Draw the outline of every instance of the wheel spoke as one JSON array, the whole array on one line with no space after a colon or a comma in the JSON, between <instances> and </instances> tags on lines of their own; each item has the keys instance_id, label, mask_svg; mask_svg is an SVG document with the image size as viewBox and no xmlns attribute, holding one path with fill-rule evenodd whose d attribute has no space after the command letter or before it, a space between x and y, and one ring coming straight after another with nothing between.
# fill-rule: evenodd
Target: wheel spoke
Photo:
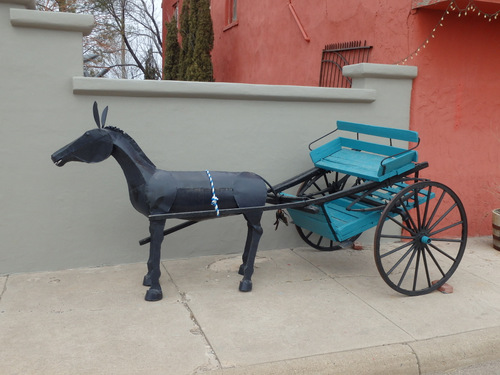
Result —
<instances>
[{"instance_id":1,"label":"wheel spoke","mask_svg":"<svg viewBox=\"0 0 500 375\"><path fill-rule=\"evenodd\" d=\"M422 256L425 269L426 276L427 282L428 287L430 288L431 286L431 281L429 269L427 261L426 252L424 251L422 251Z\"/></svg>"},{"instance_id":2,"label":"wheel spoke","mask_svg":"<svg viewBox=\"0 0 500 375\"><path fill-rule=\"evenodd\" d=\"M405 230L410 233L410 234L415 235L416 231L412 229L405 225L401 222L400 222L393 217L392 216L388 216L388 219L392 221L398 225L404 230Z\"/></svg>"},{"instance_id":3,"label":"wheel spoke","mask_svg":"<svg viewBox=\"0 0 500 375\"><path fill-rule=\"evenodd\" d=\"M454 262L457 260L451 256L433 244L431 243L428 245L430 246L440 253L448 258Z\"/></svg>"},{"instance_id":4,"label":"wheel spoke","mask_svg":"<svg viewBox=\"0 0 500 375\"><path fill-rule=\"evenodd\" d=\"M420 205L418 204L419 200L418 197L418 193L417 189L414 189L413 192L414 205L415 205L417 219L417 226L416 228L419 232L422 228L421 227L422 224L420 210Z\"/></svg>"},{"instance_id":5,"label":"wheel spoke","mask_svg":"<svg viewBox=\"0 0 500 375\"><path fill-rule=\"evenodd\" d=\"M413 240L414 238L414 236L410 236L396 235L385 235L383 234L379 236L382 238L387 238L398 239Z\"/></svg>"},{"instance_id":6,"label":"wheel spoke","mask_svg":"<svg viewBox=\"0 0 500 375\"><path fill-rule=\"evenodd\" d=\"M313 184L313 185L317 190L319 192L322 190L316 183L315 181ZM321 194L324 196L324 193Z\"/></svg>"},{"instance_id":7,"label":"wheel spoke","mask_svg":"<svg viewBox=\"0 0 500 375\"><path fill-rule=\"evenodd\" d=\"M414 242L408 242L396 248L385 253L380 255L381 258L383 258L394 253L407 247L414 244Z\"/></svg>"},{"instance_id":8,"label":"wheel spoke","mask_svg":"<svg viewBox=\"0 0 500 375\"><path fill-rule=\"evenodd\" d=\"M451 242L458 243L462 243L462 239L452 238L438 238L432 237L432 241L434 242L434 241Z\"/></svg>"},{"instance_id":9,"label":"wheel spoke","mask_svg":"<svg viewBox=\"0 0 500 375\"><path fill-rule=\"evenodd\" d=\"M413 244L412 247L400 258L386 274L389 275L396 269L399 265L413 250L415 246Z\"/></svg>"},{"instance_id":10,"label":"wheel spoke","mask_svg":"<svg viewBox=\"0 0 500 375\"><path fill-rule=\"evenodd\" d=\"M463 221L460 221L453 224L448 225L448 226L438 230L429 234L429 237L434 236L434 235L442 232L457 226L463 224Z\"/></svg>"},{"instance_id":11,"label":"wheel spoke","mask_svg":"<svg viewBox=\"0 0 500 375\"><path fill-rule=\"evenodd\" d=\"M330 183L326 174L323 175L325 185L327 189L330 185Z\"/></svg>"},{"instance_id":12,"label":"wheel spoke","mask_svg":"<svg viewBox=\"0 0 500 375\"><path fill-rule=\"evenodd\" d=\"M340 191L344 189L346 185L349 178L349 177L350 176L346 175L339 180L339 174L340 173L336 172L336 180L337 182L335 183L336 187L336 191Z\"/></svg>"},{"instance_id":13,"label":"wheel spoke","mask_svg":"<svg viewBox=\"0 0 500 375\"><path fill-rule=\"evenodd\" d=\"M415 252L418 252L418 250L414 249L410 258L400 279L397 285L399 287L401 287L401 285L410 267L412 262L415 255Z\"/></svg>"},{"instance_id":14,"label":"wheel spoke","mask_svg":"<svg viewBox=\"0 0 500 375\"><path fill-rule=\"evenodd\" d=\"M432 259L434 263L439 270L441 274L444 278L445 275L445 272L444 272L434 256L432 252L427 245L425 247L428 253ZM432 244L431 245L431 247L434 247Z\"/></svg>"},{"instance_id":15,"label":"wheel spoke","mask_svg":"<svg viewBox=\"0 0 500 375\"><path fill-rule=\"evenodd\" d=\"M446 192L444 191L443 191L438 201L435 206L431 215L426 225L427 226L431 223L439 208L444 198Z\"/></svg>"},{"instance_id":16,"label":"wheel spoke","mask_svg":"<svg viewBox=\"0 0 500 375\"><path fill-rule=\"evenodd\" d=\"M432 193L432 186L429 186L429 189L425 192L427 192L426 197L425 207L424 212L424 216L422 220L422 224L425 225L426 225L427 217L431 199Z\"/></svg>"},{"instance_id":17,"label":"wheel spoke","mask_svg":"<svg viewBox=\"0 0 500 375\"><path fill-rule=\"evenodd\" d=\"M418 229L418 227L415 223L410 213L409 212L408 207L400 200L401 205L403 209L405 212L407 218L408 219L404 220L408 222L408 226L412 228L412 233L416 233ZM409 199L409 198L404 200L407 202Z\"/></svg>"},{"instance_id":18,"label":"wheel spoke","mask_svg":"<svg viewBox=\"0 0 500 375\"><path fill-rule=\"evenodd\" d=\"M429 229L429 230L433 230L442 220L444 220L447 215L457 206L456 203L451 206L440 218L440 219L435 222Z\"/></svg>"},{"instance_id":19,"label":"wheel spoke","mask_svg":"<svg viewBox=\"0 0 500 375\"><path fill-rule=\"evenodd\" d=\"M320 246L320 245L324 237L322 236L320 236L319 239L316 244L319 248Z\"/></svg>"},{"instance_id":20,"label":"wheel spoke","mask_svg":"<svg viewBox=\"0 0 500 375\"><path fill-rule=\"evenodd\" d=\"M416 265L414 273L413 288L412 290L415 291L416 289L418 275L420 259L421 251L417 250L417 254Z\"/></svg>"}]
</instances>

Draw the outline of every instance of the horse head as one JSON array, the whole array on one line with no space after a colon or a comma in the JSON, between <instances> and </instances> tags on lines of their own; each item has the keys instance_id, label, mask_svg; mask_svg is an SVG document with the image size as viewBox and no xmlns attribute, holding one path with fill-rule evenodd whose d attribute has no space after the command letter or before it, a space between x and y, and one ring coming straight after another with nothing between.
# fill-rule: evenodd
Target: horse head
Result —
<instances>
[{"instance_id":1,"label":"horse head","mask_svg":"<svg viewBox=\"0 0 500 375\"><path fill-rule=\"evenodd\" d=\"M108 108L107 106L103 112L102 119L102 127L99 118L97 107L97 103L94 103L94 115L96 122L98 128L87 131L80 137L52 154L51 158L54 163L60 167L70 161L76 161L90 163L95 163L100 162L108 158L111 154L113 147L113 141L109 131L104 127Z\"/></svg>"},{"instance_id":2,"label":"horse head","mask_svg":"<svg viewBox=\"0 0 500 375\"><path fill-rule=\"evenodd\" d=\"M80 137L74 141L63 147L59 150L52 154L51 159L56 165L60 167L70 161L76 161L90 163L95 163L100 162L108 158L111 154L113 146L113 141L107 129L94 129L86 132Z\"/></svg>"}]
</instances>

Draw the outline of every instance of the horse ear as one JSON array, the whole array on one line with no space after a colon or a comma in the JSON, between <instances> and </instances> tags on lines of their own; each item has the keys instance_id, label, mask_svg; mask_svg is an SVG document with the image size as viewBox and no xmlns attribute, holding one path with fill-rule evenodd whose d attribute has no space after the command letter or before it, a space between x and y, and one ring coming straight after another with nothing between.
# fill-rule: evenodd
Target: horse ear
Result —
<instances>
[{"instance_id":1,"label":"horse ear","mask_svg":"<svg viewBox=\"0 0 500 375\"><path fill-rule=\"evenodd\" d=\"M98 105L96 101L95 100L93 107L93 112L94 118L98 128L101 128L100 120L99 118Z\"/></svg>"},{"instance_id":2,"label":"horse ear","mask_svg":"<svg viewBox=\"0 0 500 375\"><path fill-rule=\"evenodd\" d=\"M106 127L105 126L108 110L108 107L107 105L103 111L102 116L102 121L101 119L102 124L102 128Z\"/></svg>"}]
</instances>

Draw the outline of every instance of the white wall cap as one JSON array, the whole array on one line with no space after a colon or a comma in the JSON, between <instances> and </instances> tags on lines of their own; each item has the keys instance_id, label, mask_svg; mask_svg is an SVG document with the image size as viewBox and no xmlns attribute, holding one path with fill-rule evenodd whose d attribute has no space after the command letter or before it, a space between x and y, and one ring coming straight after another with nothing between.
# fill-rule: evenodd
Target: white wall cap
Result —
<instances>
[{"instance_id":1,"label":"white wall cap","mask_svg":"<svg viewBox=\"0 0 500 375\"><path fill-rule=\"evenodd\" d=\"M414 66L390 65L384 64L361 63L359 64L347 65L343 67L343 75L353 78L374 78L397 79L412 79L417 77L418 72L418 68Z\"/></svg>"},{"instance_id":2,"label":"white wall cap","mask_svg":"<svg viewBox=\"0 0 500 375\"><path fill-rule=\"evenodd\" d=\"M36 9L36 4L35 0L0 0L0 3L16 5L22 5L26 8L29 9Z\"/></svg>"},{"instance_id":3,"label":"white wall cap","mask_svg":"<svg viewBox=\"0 0 500 375\"><path fill-rule=\"evenodd\" d=\"M90 34L94 26L94 19L93 15L58 12L46 12L11 8L10 13L11 25L19 27L26 27L57 30L82 32L85 36Z\"/></svg>"},{"instance_id":4,"label":"white wall cap","mask_svg":"<svg viewBox=\"0 0 500 375\"><path fill-rule=\"evenodd\" d=\"M376 100L376 90L370 89L356 89L269 85L208 82L155 81L151 80L128 80L82 77L73 77L73 93L81 95L99 95L153 97L170 97L251 100L288 101L353 102L368 103Z\"/></svg>"}]
</instances>

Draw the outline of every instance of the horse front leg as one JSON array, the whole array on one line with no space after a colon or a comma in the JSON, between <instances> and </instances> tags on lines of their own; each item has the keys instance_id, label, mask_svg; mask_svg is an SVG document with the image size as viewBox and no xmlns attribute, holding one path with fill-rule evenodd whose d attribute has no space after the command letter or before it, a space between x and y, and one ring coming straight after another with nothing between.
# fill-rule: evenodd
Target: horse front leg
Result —
<instances>
[{"instance_id":1,"label":"horse front leg","mask_svg":"<svg viewBox=\"0 0 500 375\"><path fill-rule=\"evenodd\" d=\"M157 301L163 299L162 290L159 281L161 274L160 266L161 254L161 245L164 237L163 233L165 225L165 220L150 220L149 230L151 238L149 258L147 263L148 271L144 278L143 285L150 287L145 296L146 301Z\"/></svg>"},{"instance_id":2,"label":"horse front leg","mask_svg":"<svg viewBox=\"0 0 500 375\"><path fill-rule=\"evenodd\" d=\"M254 264L259 242L263 232L263 230L260 224L260 214L257 220L249 220L247 217L247 224L248 228L247 239L243 256L243 263L240 267L239 274L243 275L243 278L240 283L239 288L240 292L248 292L252 290L252 283L251 278L253 274L254 270Z\"/></svg>"}]
</instances>

